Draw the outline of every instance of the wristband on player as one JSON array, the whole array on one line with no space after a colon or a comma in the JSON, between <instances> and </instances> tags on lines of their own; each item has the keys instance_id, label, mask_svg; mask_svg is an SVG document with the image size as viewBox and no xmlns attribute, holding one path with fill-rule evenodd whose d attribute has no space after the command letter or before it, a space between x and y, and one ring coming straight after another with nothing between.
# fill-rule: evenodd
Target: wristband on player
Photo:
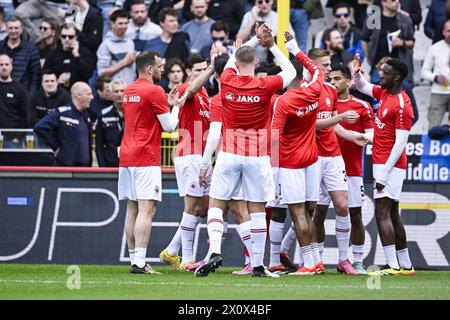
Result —
<instances>
[{"instance_id":1,"label":"wristband on player","mask_svg":"<svg viewBox=\"0 0 450 320\"><path fill-rule=\"evenodd\" d=\"M300 51L300 50L297 43L295 39L291 39L291 40L285 43L285 45L289 52L295 55Z\"/></svg>"}]
</instances>

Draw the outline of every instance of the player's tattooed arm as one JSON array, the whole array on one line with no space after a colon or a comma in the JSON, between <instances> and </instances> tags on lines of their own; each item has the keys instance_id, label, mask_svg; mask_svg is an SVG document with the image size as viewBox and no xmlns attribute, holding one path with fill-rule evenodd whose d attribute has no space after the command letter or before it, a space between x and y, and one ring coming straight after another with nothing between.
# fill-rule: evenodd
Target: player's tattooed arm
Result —
<instances>
[{"instance_id":1,"label":"player's tattooed arm","mask_svg":"<svg viewBox=\"0 0 450 320\"><path fill-rule=\"evenodd\" d=\"M352 77L356 86L357 89L361 92L372 97L373 97L373 89L374 85L367 81L365 77L362 75L361 70L362 72L360 57L358 53L356 53L354 59L350 65L350 66L352 70Z\"/></svg>"}]
</instances>

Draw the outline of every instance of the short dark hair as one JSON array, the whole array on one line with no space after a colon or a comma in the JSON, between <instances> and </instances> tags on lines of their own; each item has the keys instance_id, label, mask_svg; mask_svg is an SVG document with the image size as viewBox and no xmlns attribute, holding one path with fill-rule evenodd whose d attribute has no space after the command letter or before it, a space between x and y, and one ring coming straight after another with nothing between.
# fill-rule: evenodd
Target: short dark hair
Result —
<instances>
[{"instance_id":1,"label":"short dark hair","mask_svg":"<svg viewBox=\"0 0 450 320\"><path fill-rule=\"evenodd\" d=\"M267 62L263 61L259 63L259 64L255 69L255 74L262 73L268 73L271 67L271 65Z\"/></svg>"},{"instance_id":2,"label":"short dark hair","mask_svg":"<svg viewBox=\"0 0 450 320\"><path fill-rule=\"evenodd\" d=\"M49 75L54 74L56 77L56 74L54 70L52 69L44 69L42 72L42 76L45 75Z\"/></svg>"},{"instance_id":3,"label":"short dark hair","mask_svg":"<svg viewBox=\"0 0 450 320\"><path fill-rule=\"evenodd\" d=\"M328 50L323 49L319 48L311 48L308 52L308 57L313 60L331 55L331 52Z\"/></svg>"},{"instance_id":4,"label":"short dark hair","mask_svg":"<svg viewBox=\"0 0 450 320\"><path fill-rule=\"evenodd\" d=\"M395 58L391 58L385 63L391 66L400 76L400 84L405 79L408 74L408 67L406 63L399 59Z\"/></svg>"},{"instance_id":5,"label":"short dark hair","mask_svg":"<svg viewBox=\"0 0 450 320\"><path fill-rule=\"evenodd\" d=\"M236 54L235 54L237 62L239 62L247 65L253 62L256 58L256 52L255 48L248 46L241 46L241 47L237 49Z\"/></svg>"},{"instance_id":6,"label":"short dark hair","mask_svg":"<svg viewBox=\"0 0 450 320\"><path fill-rule=\"evenodd\" d=\"M294 68L296 71L296 75L295 80L301 81L303 78L303 65L298 61L300 60L294 59L290 59L290 61L294 67Z\"/></svg>"},{"instance_id":7,"label":"short dark hair","mask_svg":"<svg viewBox=\"0 0 450 320\"><path fill-rule=\"evenodd\" d=\"M193 53L187 58L186 65L186 69L192 69L194 65L195 64L205 62L206 60L203 56L197 53Z\"/></svg>"},{"instance_id":8,"label":"short dark hair","mask_svg":"<svg viewBox=\"0 0 450 320\"><path fill-rule=\"evenodd\" d=\"M335 31L339 32L338 29L337 29L333 27L326 29L323 34L322 38L322 42L325 46L326 42L326 41L330 41L331 39L331 34L334 30Z\"/></svg>"},{"instance_id":9,"label":"short dark hair","mask_svg":"<svg viewBox=\"0 0 450 320\"><path fill-rule=\"evenodd\" d=\"M119 18L124 18L129 19L129 17L128 12L124 9L119 9L115 11L110 15L109 20L112 22L117 22L115 21Z\"/></svg>"},{"instance_id":10,"label":"short dark hair","mask_svg":"<svg viewBox=\"0 0 450 320\"><path fill-rule=\"evenodd\" d=\"M220 78L220 76L222 73L228 60L229 60L229 56L227 54L223 54L216 57L214 61L214 70L217 74Z\"/></svg>"},{"instance_id":11,"label":"short dark hair","mask_svg":"<svg viewBox=\"0 0 450 320\"><path fill-rule=\"evenodd\" d=\"M104 90L104 86L106 83L110 83L112 80L112 78L110 77L104 77L100 76L102 77L98 77L95 82L95 89L99 91L103 91Z\"/></svg>"},{"instance_id":12,"label":"short dark hair","mask_svg":"<svg viewBox=\"0 0 450 320\"><path fill-rule=\"evenodd\" d=\"M137 69L139 73L143 73L148 66L154 66L156 62L156 57L160 57L160 53L157 51L151 50L149 51L145 51L139 54L136 58L136 69Z\"/></svg>"},{"instance_id":13,"label":"short dark hair","mask_svg":"<svg viewBox=\"0 0 450 320\"><path fill-rule=\"evenodd\" d=\"M186 77L185 70L185 66L183 62L178 58L172 58L167 60L164 66L164 74L167 78L167 76L170 72L173 66L178 65L182 69L183 75L183 82L185 79L185 75Z\"/></svg>"},{"instance_id":14,"label":"short dark hair","mask_svg":"<svg viewBox=\"0 0 450 320\"><path fill-rule=\"evenodd\" d=\"M338 64L332 65L332 71L339 71L343 74L346 79L352 79L350 68L345 65L341 63Z\"/></svg>"},{"instance_id":15,"label":"short dark hair","mask_svg":"<svg viewBox=\"0 0 450 320\"><path fill-rule=\"evenodd\" d=\"M137 5L146 5L145 0L131 0L130 3L130 10L132 6Z\"/></svg>"},{"instance_id":16,"label":"short dark hair","mask_svg":"<svg viewBox=\"0 0 450 320\"><path fill-rule=\"evenodd\" d=\"M172 16L178 17L178 13L177 12L174 8L170 7L166 7L160 11L158 15L158 19L159 23L161 23L165 21L167 15Z\"/></svg>"},{"instance_id":17,"label":"short dark hair","mask_svg":"<svg viewBox=\"0 0 450 320\"><path fill-rule=\"evenodd\" d=\"M351 11L351 7L348 3L344 2L339 2L335 4L332 10L333 16L337 11L338 9L343 8L347 8L350 15Z\"/></svg>"},{"instance_id":18,"label":"short dark hair","mask_svg":"<svg viewBox=\"0 0 450 320\"><path fill-rule=\"evenodd\" d=\"M212 31L216 31L218 32L223 31L227 34L229 33L229 29L227 24L224 22L220 20L218 20L212 24L210 28L210 32L212 33Z\"/></svg>"}]
</instances>

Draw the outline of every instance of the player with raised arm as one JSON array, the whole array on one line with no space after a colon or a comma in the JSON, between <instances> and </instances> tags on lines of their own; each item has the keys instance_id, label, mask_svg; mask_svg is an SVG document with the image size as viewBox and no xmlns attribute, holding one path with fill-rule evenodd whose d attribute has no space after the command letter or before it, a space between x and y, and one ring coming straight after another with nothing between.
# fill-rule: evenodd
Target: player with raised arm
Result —
<instances>
[{"instance_id":1,"label":"player with raised arm","mask_svg":"<svg viewBox=\"0 0 450 320\"><path fill-rule=\"evenodd\" d=\"M407 158L405 150L414 117L410 99L402 87L402 83L408 72L408 67L402 60L392 58L388 60L383 68L383 76L379 85L374 85L368 82L361 74L361 65L359 56L357 53L352 64L353 70L353 75L357 89L363 93L371 96L380 101L375 120L372 155L374 186L375 213L378 230L385 255L387 264L382 270L369 272L369 275L416 275L410 259L407 246L406 233L399 212L399 203L402 186L406 175Z\"/></svg>"},{"instance_id":2,"label":"player with raised arm","mask_svg":"<svg viewBox=\"0 0 450 320\"><path fill-rule=\"evenodd\" d=\"M204 146L204 134L209 129L210 121L210 107L208 94L203 86L212 74L214 61L217 51L213 44L211 51L211 63L208 67L206 60L198 54L191 55L187 61L186 71L189 79L179 87L178 91L180 95L186 94L186 102L179 114L179 121L178 130L179 138L174 160L177 183L180 197L184 200L184 210L180 224L176 233L167 248L160 253L161 260L170 265L175 270L186 270L186 264L194 264L193 243L195 231L198 224L206 215L209 198L208 197L211 173L211 167L208 167L207 182L204 186L200 185L198 179ZM177 255L180 244L179 237L181 236L182 258L181 264Z\"/></svg>"},{"instance_id":3,"label":"player with raised arm","mask_svg":"<svg viewBox=\"0 0 450 320\"><path fill-rule=\"evenodd\" d=\"M154 85L154 81L159 81L161 77L161 61L158 51L148 51L138 55L136 59L136 65L139 75L138 79L126 88L123 97L123 105L125 120L123 137L120 150L118 189L119 200L128 200L125 230L131 263L131 273L152 274L160 274L145 263L146 252L150 237L153 219L156 212L156 203L161 200L162 179L161 174L161 152L160 147L162 130L170 132L177 128L179 108L184 102L183 98L179 100L173 90L169 96L173 108L170 112L166 95L164 91L160 86Z\"/></svg>"},{"instance_id":4,"label":"player with raised arm","mask_svg":"<svg viewBox=\"0 0 450 320\"><path fill-rule=\"evenodd\" d=\"M353 266L359 274L367 274L363 262L365 235L365 230L362 218L362 206L364 199L364 187L362 175L362 167L363 147L341 138L337 138L345 165L348 181L348 201L351 223L351 237L353 257ZM366 102L355 97L350 94L351 75L350 68L341 64L333 67L330 74L331 84L335 86L338 94L338 100L336 106L338 114L342 114L349 110L356 111L359 115L358 121L352 123L341 123L342 127L348 130L366 134L371 137L373 136L374 118L373 112L371 106Z\"/></svg>"},{"instance_id":5,"label":"player with raised arm","mask_svg":"<svg viewBox=\"0 0 450 320\"><path fill-rule=\"evenodd\" d=\"M279 197L281 204L287 204L291 213L298 241L301 245L301 251L304 263L298 270L290 275L313 275L321 272L318 250L313 255L313 246L316 236L315 226L310 215L306 210L305 201L318 201L320 177L318 163L318 149L316 141L316 124L319 101L324 81L324 74L320 67L303 53L299 48L292 35L286 31L286 47L301 63L308 71L311 78L300 86L300 82L302 78L302 70L297 70L297 76L298 88L289 90L275 101L272 125L272 147L278 143L279 155L278 163L279 173L275 182L279 185ZM276 164L276 159L272 159L272 165Z\"/></svg>"},{"instance_id":6,"label":"player with raised arm","mask_svg":"<svg viewBox=\"0 0 450 320\"><path fill-rule=\"evenodd\" d=\"M267 270L263 264L267 228L265 216L265 203L274 198L274 186L269 154L270 130L270 99L272 95L288 85L295 76L295 69L287 58L275 44L271 31L267 25L263 23L262 27L256 26L256 36L240 48L230 57L221 76L221 85L223 136L222 148L218 155L213 174L210 193L210 204L208 212L208 232L212 253L210 260L195 271L195 276L206 276L221 265L222 261L221 252L221 237L223 230L223 213L226 208L227 201L233 198L242 189L244 200L248 200L248 207L251 218L252 256L253 277L278 277ZM278 75L256 78L254 72L257 63L255 48L258 42L272 52L279 63L282 70Z\"/></svg>"},{"instance_id":7,"label":"player with raised arm","mask_svg":"<svg viewBox=\"0 0 450 320\"><path fill-rule=\"evenodd\" d=\"M314 215L313 220L316 226L318 245L321 261L325 236L324 224L331 195L336 213L336 236L339 250L338 271L351 275L357 274L348 259L348 249L350 234L350 220L347 199L347 178L345 172L345 167L338 144L336 135L346 140L362 145L367 144L367 137L359 133L349 131L340 126L339 122L355 122L359 116L355 111L347 111L341 115L336 112L337 92L333 85L325 81L319 101L318 118L316 123L317 135L317 142L319 149L320 175L320 194L318 203L313 213L309 213ZM309 50L308 56L321 67L327 80L331 70L330 51L314 48ZM294 238L294 229L290 228L284 238L281 247L286 251ZM320 269L325 270L323 262ZM310 209L315 207L311 204Z\"/></svg>"}]
</instances>

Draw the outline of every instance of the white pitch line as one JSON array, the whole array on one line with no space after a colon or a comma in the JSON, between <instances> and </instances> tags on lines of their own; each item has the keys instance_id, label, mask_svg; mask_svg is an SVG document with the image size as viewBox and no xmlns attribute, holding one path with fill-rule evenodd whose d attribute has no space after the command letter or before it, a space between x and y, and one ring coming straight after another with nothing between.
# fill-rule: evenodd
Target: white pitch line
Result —
<instances>
[{"instance_id":1,"label":"white pitch line","mask_svg":"<svg viewBox=\"0 0 450 320\"><path fill-rule=\"evenodd\" d=\"M81 285L85 284L92 285L154 285L177 286L219 286L252 287L259 288L263 287L272 288L297 288L320 289L345 288L358 289L369 289L363 285L358 286L354 285L338 285L334 286L330 285L304 285L296 283L297 284L261 284L255 283L251 284L247 283L230 283L210 282L206 283L198 282L190 283L192 282L157 282L121 281L85 281L81 280ZM58 285L62 284L65 285L66 281L46 280L6 280L0 279L0 283L13 284L43 284L47 285L51 284ZM410 286L399 286L381 285L383 289L420 289L441 290L443 289L450 290L450 287L416 287L412 285Z\"/></svg>"}]
</instances>

